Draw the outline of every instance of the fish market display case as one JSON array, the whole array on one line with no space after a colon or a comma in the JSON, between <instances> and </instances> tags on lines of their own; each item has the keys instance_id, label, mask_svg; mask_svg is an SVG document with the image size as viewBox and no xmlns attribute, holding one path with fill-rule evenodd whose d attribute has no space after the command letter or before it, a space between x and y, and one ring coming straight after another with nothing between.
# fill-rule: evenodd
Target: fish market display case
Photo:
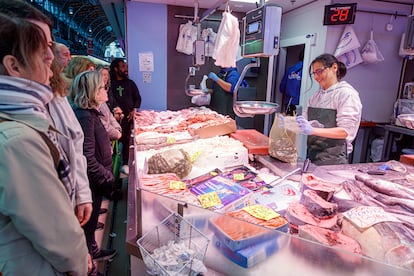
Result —
<instances>
[{"instance_id":1,"label":"fish market display case","mask_svg":"<svg viewBox=\"0 0 414 276\"><path fill-rule=\"evenodd\" d=\"M202 275L388 275L413 275L413 270L409 270L344 250L302 238L297 235L291 234L287 225L283 223L272 229L231 216L229 211L206 209L199 205L166 196L144 187L141 163L136 161L142 159L140 151L131 148L128 194L126 243L127 252L131 255L131 275L141 275L134 271L134 263L142 263L142 256L137 241L146 234L154 229L168 217L176 213L181 216L208 240L208 245L203 260L206 270ZM304 164L291 165L276 160L267 155L256 155L255 159L256 165L267 168L281 177L277 182L277 187L290 179L297 180L301 178L300 169ZM381 164L365 164L359 164L317 167L312 165L309 170L316 175L327 178L344 177L357 171L367 172ZM390 172L383 177L394 178L398 175ZM407 167L410 173L414 173L413 167Z\"/></svg>"},{"instance_id":2,"label":"fish market display case","mask_svg":"<svg viewBox=\"0 0 414 276\"><path fill-rule=\"evenodd\" d=\"M132 263L134 258L141 258L137 242L138 238L149 231L159 223L172 212L183 212L183 217L190 221L211 240L210 241L205 258L205 263L212 275L412 275L412 271L390 266L346 251L332 248L276 230L272 231L259 226L254 226L268 232L267 237L271 237L269 244L265 244L262 248L250 248L251 252L245 252L232 256L230 251L223 250L223 245L215 239L214 231L207 224L214 218L225 216L227 220L234 221L234 226L241 222L234 218L187 204L143 190L136 189L137 182L130 182L128 191L129 197L127 227L127 250L132 256ZM231 257L234 261L227 259ZM226 257L224 254L231 255Z\"/></svg>"}]
</instances>

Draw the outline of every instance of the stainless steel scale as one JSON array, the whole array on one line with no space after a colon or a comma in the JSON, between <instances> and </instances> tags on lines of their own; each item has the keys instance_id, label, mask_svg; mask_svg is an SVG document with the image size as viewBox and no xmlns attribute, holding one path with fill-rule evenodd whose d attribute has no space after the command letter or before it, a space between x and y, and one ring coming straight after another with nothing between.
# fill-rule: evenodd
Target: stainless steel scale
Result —
<instances>
[{"instance_id":1,"label":"stainless steel scale","mask_svg":"<svg viewBox=\"0 0 414 276\"><path fill-rule=\"evenodd\" d=\"M234 89L233 96L233 110L238 117L252 117L257 114L271 114L277 111L279 104L266 101L238 101L238 90L248 70L251 68L260 66L260 57L268 57L276 55L279 53L280 30L282 13L282 8L276 5L268 4L263 4L262 6L247 13L242 22L242 43L241 48L243 57L256 58L255 62L247 64L242 71ZM195 62L195 67L190 67L185 82L185 95L192 96L202 95L210 92L188 86L189 78L195 75L197 67L204 64L203 60L201 62ZM196 0L195 16L197 25L212 13L210 10L206 12L202 19L197 21L198 3ZM195 56L202 56L196 52L203 50L202 47L195 47Z\"/></svg>"},{"instance_id":2,"label":"stainless steel scale","mask_svg":"<svg viewBox=\"0 0 414 276\"><path fill-rule=\"evenodd\" d=\"M246 15L243 19L242 38L242 43L241 47L243 57L252 57L256 58L256 62L247 64L243 70L233 92L233 108L236 115L240 117L252 117L257 114L271 114L277 111L279 104L271 102L261 101L238 101L238 90L245 75L250 68L260 66L260 57L270 57L279 53L280 30L282 11L281 7L274 5L265 4L258 8L246 13Z\"/></svg>"}]
</instances>

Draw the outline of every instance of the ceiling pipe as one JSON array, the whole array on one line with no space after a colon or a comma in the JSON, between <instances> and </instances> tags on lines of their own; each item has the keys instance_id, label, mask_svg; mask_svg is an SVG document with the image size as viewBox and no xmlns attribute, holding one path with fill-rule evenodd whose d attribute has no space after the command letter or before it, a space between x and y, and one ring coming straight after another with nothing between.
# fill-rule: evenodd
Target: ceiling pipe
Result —
<instances>
[{"instance_id":1,"label":"ceiling pipe","mask_svg":"<svg viewBox=\"0 0 414 276\"><path fill-rule=\"evenodd\" d=\"M119 30L119 32L122 38L125 35L122 33L122 29L120 25L119 19L117 14L114 2L111 2L111 5L114 16L117 26Z\"/></svg>"},{"instance_id":2,"label":"ceiling pipe","mask_svg":"<svg viewBox=\"0 0 414 276\"><path fill-rule=\"evenodd\" d=\"M106 26L105 28L101 28L95 35L95 38L98 39L99 37L103 35L103 31L106 31Z\"/></svg>"},{"instance_id":3,"label":"ceiling pipe","mask_svg":"<svg viewBox=\"0 0 414 276\"><path fill-rule=\"evenodd\" d=\"M83 4L72 14L74 15L71 15L70 20L68 24L68 38L71 39L70 36L70 31L73 20L81 9L87 5L85 3L81 3ZM71 28L74 29L75 31L75 28ZM76 22L75 23L76 25Z\"/></svg>"},{"instance_id":4,"label":"ceiling pipe","mask_svg":"<svg viewBox=\"0 0 414 276\"><path fill-rule=\"evenodd\" d=\"M62 12L64 11L66 4L71 0L66 0L63 5L62 8L59 8L59 12L57 16L58 22L61 21L63 24L63 19L61 19ZM59 24L60 26L59 22L56 27L57 27L58 32L60 33L60 29ZM65 24L67 23L65 22L64 22Z\"/></svg>"},{"instance_id":5,"label":"ceiling pipe","mask_svg":"<svg viewBox=\"0 0 414 276\"><path fill-rule=\"evenodd\" d=\"M227 4L229 0L219 0L209 9L203 13L201 18L199 22L201 23L202 22L206 19L211 15L215 13L222 5Z\"/></svg>"},{"instance_id":6,"label":"ceiling pipe","mask_svg":"<svg viewBox=\"0 0 414 276\"><path fill-rule=\"evenodd\" d=\"M85 34L85 30L80 24L79 29L84 32L83 35L85 38L89 35L86 35L88 34L88 30L86 30L86 34ZM94 23L99 20L102 20L102 18L98 17L97 18L90 22L88 26L90 26ZM82 24L84 21L83 19Z\"/></svg>"},{"instance_id":7,"label":"ceiling pipe","mask_svg":"<svg viewBox=\"0 0 414 276\"><path fill-rule=\"evenodd\" d=\"M92 23L88 25L88 27L86 29L88 33L89 34L93 34L95 30L101 29L99 28L104 25L105 25L105 29L107 25L108 27L108 22L102 21L102 22L95 26L92 26ZM93 30L91 31L93 32L89 32L89 29Z\"/></svg>"}]
</instances>

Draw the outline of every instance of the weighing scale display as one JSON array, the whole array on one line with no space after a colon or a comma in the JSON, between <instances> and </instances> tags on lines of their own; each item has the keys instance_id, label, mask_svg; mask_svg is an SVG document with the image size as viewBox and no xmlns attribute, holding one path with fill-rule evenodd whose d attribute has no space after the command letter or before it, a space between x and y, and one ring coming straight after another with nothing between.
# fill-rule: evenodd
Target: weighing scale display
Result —
<instances>
[{"instance_id":1,"label":"weighing scale display","mask_svg":"<svg viewBox=\"0 0 414 276\"><path fill-rule=\"evenodd\" d=\"M243 57L267 57L279 54L279 43L282 8L276 5L267 4L246 13L246 15L243 19L242 43L241 44Z\"/></svg>"},{"instance_id":2,"label":"weighing scale display","mask_svg":"<svg viewBox=\"0 0 414 276\"><path fill-rule=\"evenodd\" d=\"M250 34L258 32L260 29L261 23L258 21L248 24L247 30L247 34Z\"/></svg>"},{"instance_id":3,"label":"weighing scale display","mask_svg":"<svg viewBox=\"0 0 414 276\"><path fill-rule=\"evenodd\" d=\"M339 4L327 5L325 6L324 19L324 25L336 25L349 24L353 24L355 19L355 15L357 3L352 3L348 4Z\"/></svg>"}]
</instances>

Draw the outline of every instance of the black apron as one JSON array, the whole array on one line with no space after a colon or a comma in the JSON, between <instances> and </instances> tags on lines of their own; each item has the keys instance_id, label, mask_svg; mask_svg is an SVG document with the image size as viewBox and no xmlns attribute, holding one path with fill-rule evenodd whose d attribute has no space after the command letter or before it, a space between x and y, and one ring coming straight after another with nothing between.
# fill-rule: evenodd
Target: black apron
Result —
<instances>
[{"instance_id":1,"label":"black apron","mask_svg":"<svg viewBox=\"0 0 414 276\"><path fill-rule=\"evenodd\" d=\"M307 156L314 164L319 165L325 165L346 164L348 163L347 154L347 147L345 139L334 139L311 135L309 135L307 143ZM308 121L316 120L323 124L325 128L329 128L336 127L336 110L332 109L315 108L309 107L308 110Z\"/></svg>"},{"instance_id":2,"label":"black apron","mask_svg":"<svg viewBox=\"0 0 414 276\"><path fill-rule=\"evenodd\" d=\"M232 118L235 119L235 114L233 108L233 94L225 91L216 83L213 88L213 93L211 96L211 106L213 110L214 110L220 114L224 115L228 115ZM225 81L226 81L226 77L227 75L230 71L222 75L219 74L219 77Z\"/></svg>"}]
</instances>

